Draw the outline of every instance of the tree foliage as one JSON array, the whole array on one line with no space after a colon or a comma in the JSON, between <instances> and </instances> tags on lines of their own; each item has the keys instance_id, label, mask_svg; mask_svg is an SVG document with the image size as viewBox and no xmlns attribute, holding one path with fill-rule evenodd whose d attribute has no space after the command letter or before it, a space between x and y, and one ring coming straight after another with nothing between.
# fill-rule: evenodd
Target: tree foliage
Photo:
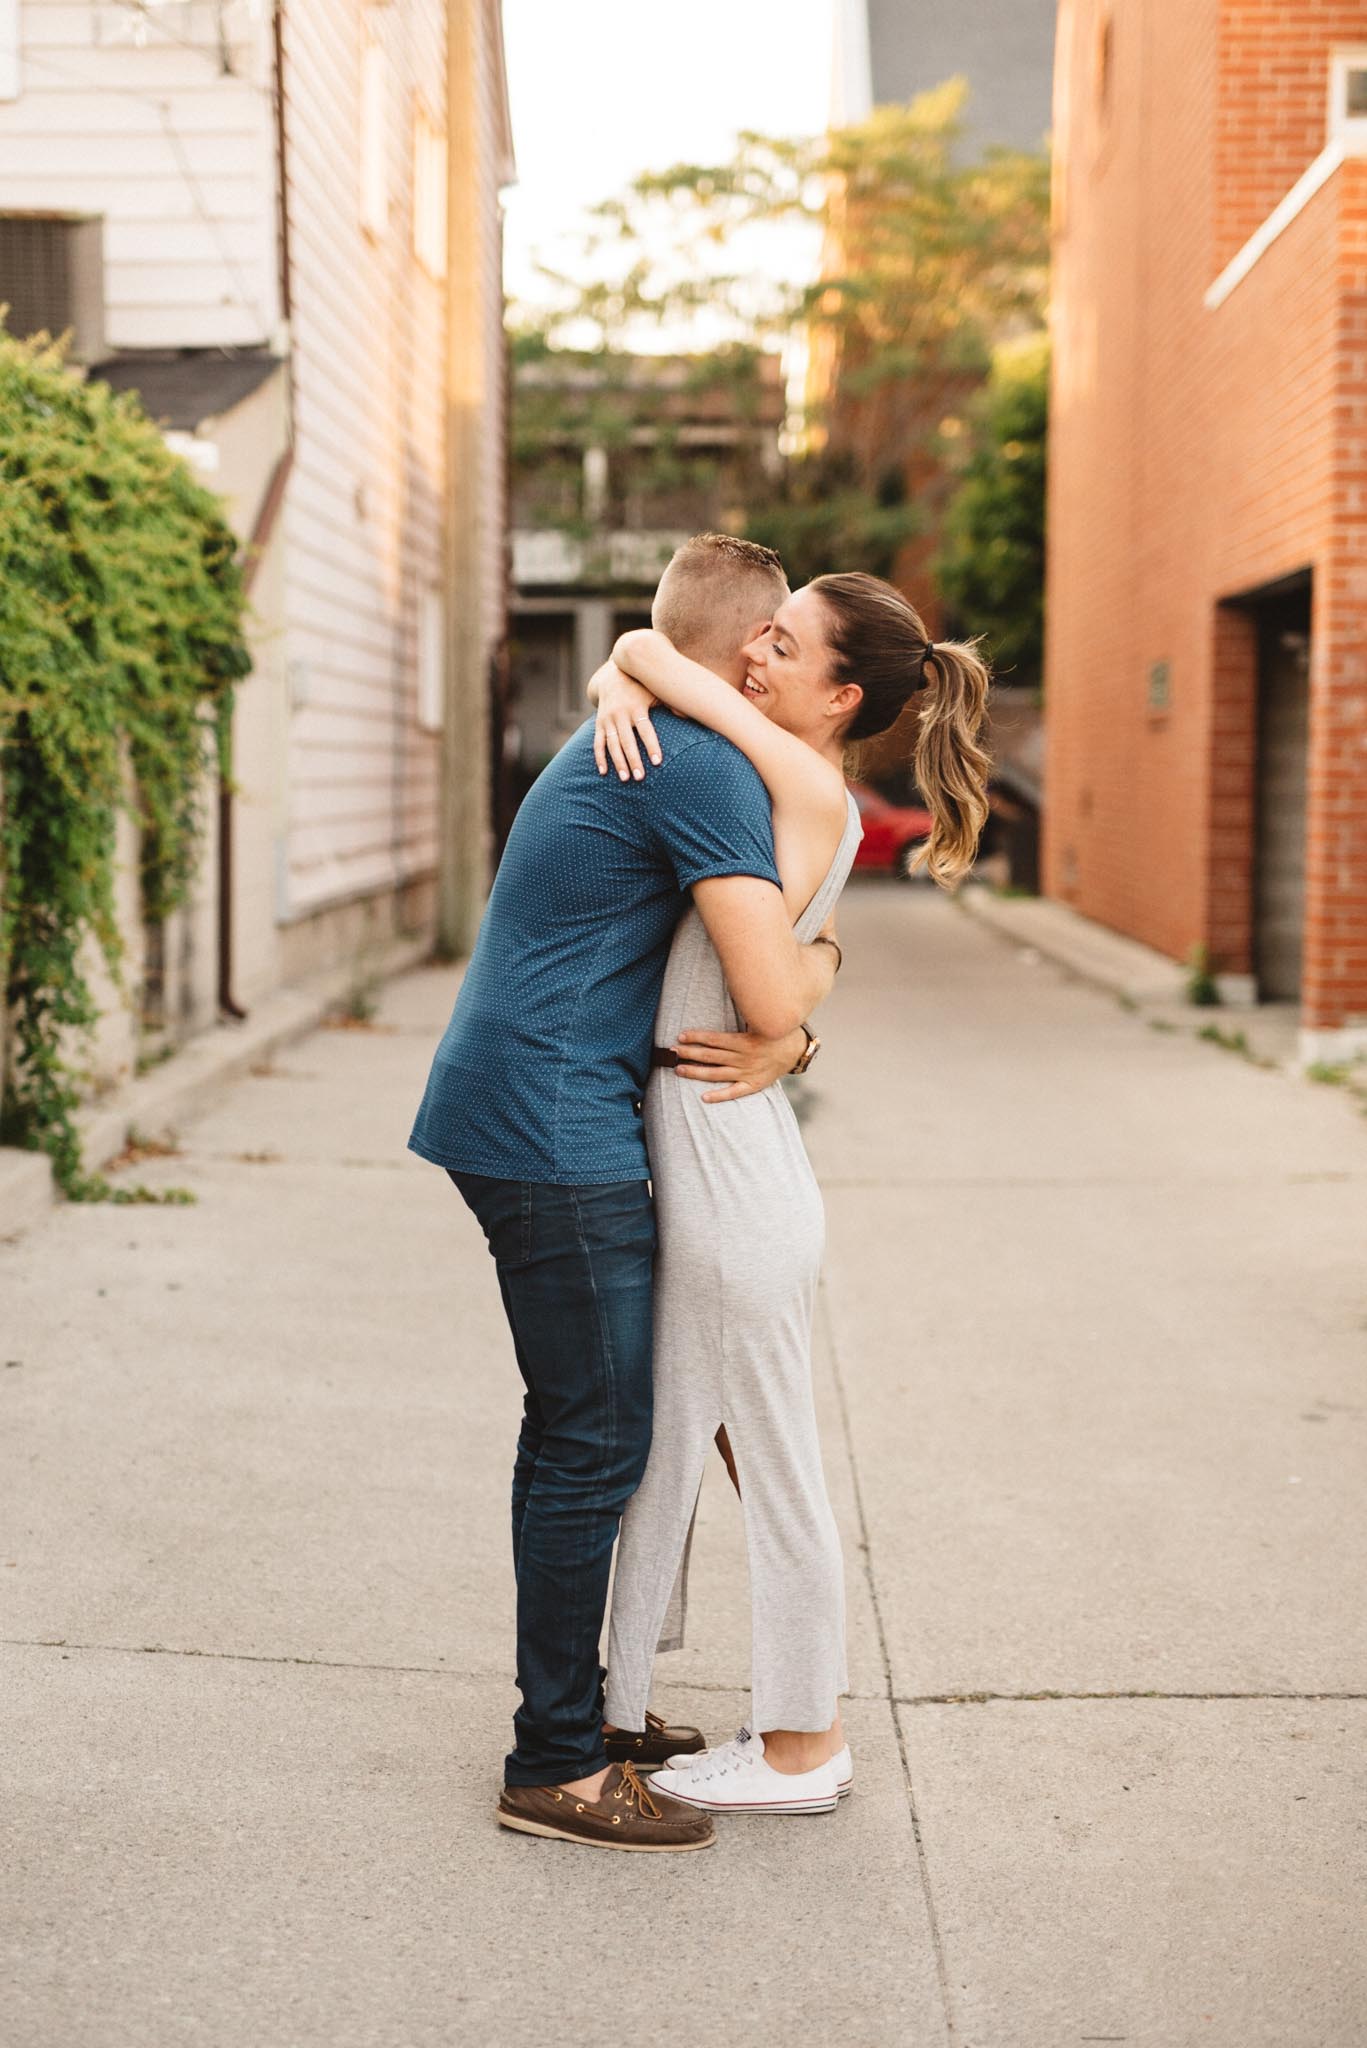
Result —
<instances>
[{"instance_id":1,"label":"tree foliage","mask_svg":"<svg viewBox=\"0 0 1367 2048\"><path fill-rule=\"evenodd\" d=\"M60 1184L75 1197L108 1194L107 1184L82 1172L74 1120L80 1085L70 1059L97 1021L81 953L92 938L117 976L121 948L114 915L115 826L120 809L131 806L140 830L142 899L148 919L162 919L185 898L200 848L206 765L226 752L233 683L251 666L243 630L244 597L233 537L218 501L200 487L132 397L78 378L46 342L22 343L0 332L0 957L13 1030L1 1112L5 1138L50 1153Z\"/></svg>"},{"instance_id":2,"label":"tree foliage","mask_svg":"<svg viewBox=\"0 0 1367 2048\"><path fill-rule=\"evenodd\" d=\"M543 346L573 344L622 357L664 330L805 353L809 369L792 439L798 454L775 498L754 517L754 535L782 546L795 575L838 564L889 573L904 543L937 524L946 445L941 430L985 376L1000 338L1039 326L1046 278L1048 165L1043 156L996 149L970 163L959 158L964 82L951 81L905 106L879 108L866 121L814 138L785 139L745 133L726 164L682 164L639 178L624 196L598 209L583 282L548 273L558 304L539 321ZM761 238L796 235L795 256L818 240L822 257L810 281L773 282L772 263L755 261Z\"/></svg>"},{"instance_id":3,"label":"tree foliage","mask_svg":"<svg viewBox=\"0 0 1367 2048\"><path fill-rule=\"evenodd\" d=\"M773 416L776 394L757 346L735 343L687 356L641 355L617 348L579 349L551 346L544 332L525 328L514 332L511 455L515 524L551 527L586 540L600 523L628 517L620 498L623 480L630 481L631 501L646 519L669 498L708 497L724 482L727 494L746 498L759 484L760 444L756 436L740 436L720 459L716 446L699 445L698 424L712 418L729 428ZM585 501L583 459L587 447L603 451L613 480L599 518Z\"/></svg>"},{"instance_id":4,"label":"tree foliage","mask_svg":"<svg viewBox=\"0 0 1367 2048\"><path fill-rule=\"evenodd\" d=\"M970 409L970 452L947 510L942 548L936 566L937 581L961 631L984 636L998 677L1036 687L1042 675L1045 493L1049 363L1047 343L1040 338L998 351L987 384Z\"/></svg>"}]
</instances>

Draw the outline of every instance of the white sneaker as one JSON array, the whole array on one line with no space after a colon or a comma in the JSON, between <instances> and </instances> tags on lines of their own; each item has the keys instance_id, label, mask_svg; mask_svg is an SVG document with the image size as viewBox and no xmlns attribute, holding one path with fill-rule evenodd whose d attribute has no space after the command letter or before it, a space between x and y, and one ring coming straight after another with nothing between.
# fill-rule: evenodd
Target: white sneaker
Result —
<instances>
[{"instance_id":1,"label":"white sneaker","mask_svg":"<svg viewBox=\"0 0 1367 2048\"><path fill-rule=\"evenodd\" d=\"M667 1768L655 1773L651 1783L671 1797L710 1812L751 1812L775 1814L807 1814L833 1811L839 1802L839 1781L832 1761L802 1775L781 1773L765 1762L763 1739L743 1728L731 1742L689 1759L686 1769Z\"/></svg>"},{"instance_id":2,"label":"white sneaker","mask_svg":"<svg viewBox=\"0 0 1367 2048\"><path fill-rule=\"evenodd\" d=\"M742 1726L735 1737L724 1743L700 1752L681 1753L668 1758L664 1768L673 1771L687 1771L710 1760L725 1761L752 1742L752 1732L748 1726ZM846 1744L829 1761L836 1774L838 1798L848 1798L853 1786L853 1767L850 1749Z\"/></svg>"}]
</instances>

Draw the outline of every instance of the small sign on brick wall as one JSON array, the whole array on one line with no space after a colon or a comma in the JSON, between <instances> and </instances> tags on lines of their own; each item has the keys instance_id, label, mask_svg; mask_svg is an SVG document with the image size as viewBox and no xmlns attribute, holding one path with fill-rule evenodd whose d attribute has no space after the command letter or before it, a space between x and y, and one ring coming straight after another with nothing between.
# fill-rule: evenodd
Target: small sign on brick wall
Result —
<instances>
[{"instance_id":1,"label":"small sign on brick wall","mask_svg":"<svg viewBox=\"0 0 1367 2048\"><path fill-rule=\"evenodd\" d=\"M1150 711L1167 711L1170 707L1170 664L1166 659L1150 663L1148 671L1147 701Z\"/></svg>"}]
</instances>

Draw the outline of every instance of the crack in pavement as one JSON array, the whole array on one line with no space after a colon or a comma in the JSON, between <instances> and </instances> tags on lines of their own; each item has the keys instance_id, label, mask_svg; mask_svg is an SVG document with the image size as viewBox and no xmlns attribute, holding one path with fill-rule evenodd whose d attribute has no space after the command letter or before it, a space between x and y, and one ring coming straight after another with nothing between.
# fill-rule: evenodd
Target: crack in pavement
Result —
<instances>
[{"instance_id":1,"label":"crack in pavement","mask_svg":"<svg viewBox=\"0 0 1367 2048\"><path fill-rule=\"evenodd\" d=\"M860 1703L900 1706L1062 1703L1117 1700L1215 1702L1367 1703L1367 1691L1324 1689L1300 1690L1221 1690L1117 1688L1112 1690L960 1691L906 1695L886 1691L872 1692L849 1690L842 1697ZM471 1682L507 1683L507 1671L436 1664L390 1662L281 1653L265 1653L158 1644L77 1641L66 1638L0 1637L0 1646L139 1656L156 1656L338 1670L437 1676ZM671 1679L668 1691L724 1695L744 1694L747 1688L743 1679L732 1682L694 1678ZM886 1647L875 1598L875 1617L879 1623L880 1648Z\"/></svg>"},{"instance_id":2,"label":"crack in pavement","mask_svg":"<svg viewBox=\"0 0 1367 2048\"><path fill-rule=\"evenodd\" d=\"M512 1679L506 1668L486 1669L440 1664L377 1661L285 1653L264 1653L160 1644L76 1641L68 1638L0 1637L0 1647L44 1648L83 1653L178 1658L332 1670L437 1676L467 1682L510 1684ZM748 1680L718 1681L691 1678L672 1680L667 1689L672 1692L695 1692L721 1696L744 1695L748 1690ZM861 1703L886 1704L884 1692L848 1692L845 1697Z\"/></svg>"},{"instance_id":3,"label":"crack in pavement","mask_svg":"<svg viewBox=\"0 0 1367 2048\"><path fill-rule=\"evenodd\" d=\"M951 2045L959 2036L950 1986L948 1966L931 1887L927 1857L906 1740L897 1709L889 1646L873 1571L870 1533L856 1461L848 1402L826 1286L818 1287L817 1304L831 1366L854 1499L860 1542L861 1565L873 1612L888 1704L898 1747L924 1903L945 2021L946 2038Z\"/></svg>"},{"instance_id":4,"label":"crack in pavement","mask_svg":"<svg viewBox=\"0 0 1367 2048\"><path fill-rule=\"evenodd\" d=\"M265 1665L298 1665L319 1671L393 1671L429 1677L446 1677L508 1687L513 1679L502 1665L493 1671L448 1663L383 1663L364 1657L300 1657L288 1651L205 1651L176 1642L74 1642L70 1636L0 1636L0 1648L12 1651L87 1651L119 1657L204 1657L213 1663L261 1663ZM747 1680L689 1678L669 1680L667 1692L702 1692L732 1696L750 1691ZM843 1697L882 1707L888 1697L880 1692L849 1692Z\"/></svg>"},{"instance_id":5,"label":"crack in pavement","mask_svg":"<svg viewBox=\"0 0 1367 2048\"><path fill-rule=\"evenodd\" d=\"M410 1162L409 1155L404 1154L391 1158L372 1158L332 1155L303 1156L282 1152L263 1150L258 1152L209 1150L184 1147L173 1156L184 1164L213 1163L256 1165L283 1165L309 1168L355 1168L392 1171L408 1171Z\"/></svg>"},{"instance_id":6,"label":"crack in pavement","mask_svg":"<svg viewBox=\"0 0 1367 2048\"><path fill-rule=\"evenodd\" d=\"M937 1173L935 1189L1079 1188L1211 1188L1256 1185L1260 1176L1249 1174L1238 1177L1223 1175L962 1175ZM821 1173L817 1177L824 1190L926 1188L924 1177L886 1175L855 1176ZM1337 1169L1329 1170L1267 1174L1261 1183L1272 1188L1291 1185L1342 1184L1367 1180L1367 1173Z\"/></svg>"},{"instance_id":7,"label":"crack in pavement","mask_svg":"<svg viewBox=\"0 0 1367 2048\"><path fill-rule=\"evenodd\" d=\"M1328 1690L1180 1690L1119 1688L1112 1690L1048 1690L1015 1692L975 1691L895 1696L895 1704L905 1706L940 1705L974 1705L990 1703L1033 1703L1130 1700L1218 1701L1367 1702L1367 1692Z\"/></svg>"}]
</instances>

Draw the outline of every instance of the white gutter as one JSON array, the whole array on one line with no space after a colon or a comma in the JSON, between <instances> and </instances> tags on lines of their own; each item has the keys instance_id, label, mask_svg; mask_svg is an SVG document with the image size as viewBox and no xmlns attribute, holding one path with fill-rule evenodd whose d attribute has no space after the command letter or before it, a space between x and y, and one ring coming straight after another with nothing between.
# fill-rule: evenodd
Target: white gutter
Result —
<instances>
[{"instance_id":1,"label":"white gutter","mask_svg":"<svg viewBox=\"0 0 1367 2048\"><path fill-rule=\"evenodd\" d=\"M1329 142L1275 208L1242 246L1207 290L1203 298L1207 308L1214 309L1225 301L1271 245L1291 223L1345 160L1347 153L1341 137Z\"/></svg>"}]
</instances>

